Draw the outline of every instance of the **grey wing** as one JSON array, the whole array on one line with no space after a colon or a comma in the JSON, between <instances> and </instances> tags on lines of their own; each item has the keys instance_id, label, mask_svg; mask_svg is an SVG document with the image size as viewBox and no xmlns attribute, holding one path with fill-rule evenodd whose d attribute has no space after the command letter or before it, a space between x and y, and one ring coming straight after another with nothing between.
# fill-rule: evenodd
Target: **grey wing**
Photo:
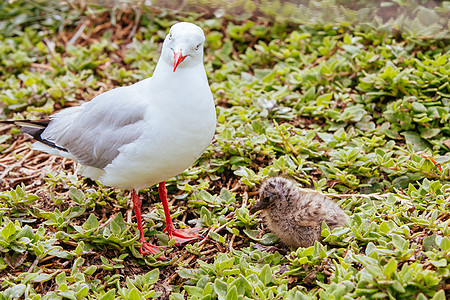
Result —
<instances>
[{"instance_id":1,"label":"grey wing","mask_svg":"<svg viewBox=\"0 0 450 300\"><path fill-rule=\"evenodd\" d=\"M44 139L52 142L59 147L64 148L78 160L81 164L102 169L114 160L119 154L119 150L122 146L133 142L141 136L144 130L144 115L147 107L147 103L140 94L135 93L127 87L112 90L101 94L82 106L66 109L52 116L52 120L41 135Z\"/></svg>"}]
</instances>

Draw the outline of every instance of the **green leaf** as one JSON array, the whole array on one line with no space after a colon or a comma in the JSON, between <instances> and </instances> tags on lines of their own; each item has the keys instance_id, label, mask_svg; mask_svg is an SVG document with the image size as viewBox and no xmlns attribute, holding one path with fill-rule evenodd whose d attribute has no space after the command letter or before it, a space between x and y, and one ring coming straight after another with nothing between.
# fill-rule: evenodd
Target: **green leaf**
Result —
<instances>
[{"instance_id":1,"label":"green leaf","mask_svg":"<svg viewBox=\"0 0 450 300\"><path fill-rule=\"evenodd\" d=\"M445 237L441 240L440 247L443 251L449 251L450 249L450 239L448 237Z\"/></svg>"},{"instance_id":2,"label":"green leaf","mask_svg":"<svg viewBox=\"0 0 450 300\"><path fill-rule=\"evenodd\" d=\"M55 278L55 281L57 284L59 286L63 284L66 284L67 282L66 280L66 276L65 272L63 272L59 273Z\"/></svg>"},{"instance_id":3,"label":"green leaf","mask_svg":"<svg viewBox=\"0 0 450 300\"><path fill-rule=\"evenodd\" d=\"M384 274L383 273L380 268L380 267L367 264L368 265L365 265L366 270L373 276L376 277L380 277Z\"/></svg>"},{"instance_id":4,"label":"green leaf","mask_svg":"<svg viewBox=\"0 0 450 300\"><path fill-rule=\"evenodd\" d=\"M430 129L426 129L422 131L421 130L420 136L421 138L426 139L430 139L438 135L441 131L441 129L437 128L428 128Z\"/></svg>"},{"instance_id":5,"label":"green leaf","mask_svg":"<svg viewBox=\"0 0 450 300\"><path fill-rule=\"evenodd\" d=\"M238 295L243 295L245 292L245 285L244 280L242 277L238 277L230 284L228 284L227 290L229 290L235 287Z\"/></svg>"},{"instance_id":6,"label":"green leaf","mask_svg":"<svg viewBox=\"0 0 450 300\"><path fill-rule=\"evenodd\" d=\"M332 97L332 93L327 93L329 94L324 94L317 97L316 101L316 105L319 106L325 104L323 103L328 104L328 103L331 99Z\"/></svg>"},{"instance_id":7,"label":"green leaf","mask_svg":"<svg viewBox=\"0 0 450 300\"><path fill-rule=\"evenodd\" d=\"M403 251L407 250L408 246L408 245L407 241L400 236L401 235L393 234L392 237L392 241L394 246L399 250Z\"/></svg>"},{"instance_id":8,"label":"green leaf","mask_svg":"<svg viewBox=\"0 0 450 300\"><path fill-rule=\"evenodd\" d=\"M169 296L172 297L169 299L174 300L184 300L185 298L183 294L177 293L173 293Z\"/></svg>"},{"instance_id":9,"label":"green leaf","mask_svg":"<svg viewBox=\"0 0 450 300\"><path fill-rule=\"evenodd\" d=\"M259 276L260 280L262 281L265 286L272 281L272 274L270 266L267 264L266 264L261 271L261 272Z\"/></svg>"},{"instance_id":10,"label":"green leaf","mask_svg":"<svg viewBox=\"0 0 450 300\"><path fill-rule=\"evenodd\" d=\"M189 286L187 285L183 287L189 294L189 295L193 296L202 297L203 295L203 289L199 287L195 286Z\"/></svg>"},{"instance_id":11,"label":"green leaf","mask_svg":"<svg viewBox=\"0 0 450 300\"><path fill-rule=\"evenodd\" d=\"M432 234L434 235L426 236L423 240L423 247L425 251L431 251L434 249L438 249L439 247L436 241L436 234ZM441 242L442 244L442 241Z\"/></svg>"},{"instance_id":12,"label":"green leaf","mask_svg":"<svg viewBox=\"0 0 450 300\"><path fill-rule=\"evenodd\" d=\"M440 290L435 294L431 300L445 300L446 298L445 291L442 289Z\"/></svg>"},{"instance_id":13,"label":"green leaf","mask_svg":"<svg viewBox=\"0 0 450 300\"><path fill-rule=\"evenodd\" d=\"M397 267L397 262L395 258L391 258L385 266L384 269L384 273L387 279L390 279L393 273L396 271Z\"/></svg>"},{"instance_id":14,"label":"green leaf","mask_svg":"<svg viewBox=\"0 0 450 300\"><path fill-rule=\"evenodd\" d=\"M158 281L159 275L159 269L157 268L155 268L144 275L146 285L147 284L154 284Z\"/></svg>"},{"instance_id":15,"label":"green leaf","mask_svg":"<svg viewBox=\"0 0 450 300\"><path fill-rule=\"evenodd\" d=\"M134 287L133 287L128 295L128 300L141 300L141 293Z\"/></svg>"},{"instance_id":16,"label":"green leaf","mask_svg":"<svg viewBox=\"0 0 450 300\"><path fill-rule=\"evenodd\" d=\"M416 102L412 102L411 105L412 110L419 113L427 112L427 108L422 103L415 101Z\"/></svg>"},{"instance_id":17,"label":"green leaf","mask_svg":"<svg viewBox=\"0 0 450 300\"><path fill-rule=\"evenodd\" d=\"M89 287L85 286L84 287L77 291L76 294L77 299L81 299L85 298L88 294L89 289L87 288Z\"/></svg>"},{"instance_id":18,"label":"green leaf","mask_svg":"<svg viewBox=\"0 0 450 300\"><path fill-rule=\"evenodd\" d=\"M1 233L2 237L6 240L11 236L17 231L15 226L11 221L2 229Z\"/></svg>"},{"instance_id":19,"label":"green leaf","mask_svg":"<svg viewBox=\"0 0 450 300\"><path fill-rule=\"evenodd\" d=\"M99 223L95 215L91 213L88 218L82 226L84 229L89 230L93 229L97 229L99 225Z\"/></svg>"},{"instance_id":20,"label":"green leaf","mask_svg":"<svg viewBox=\"0 0 450 300\"><path fill-rule=\"evenodd\" d=\"M60 292L59 291L58 295L63 297L66 298L73 300L78 300L74 291L70 290L66 290L68 291Z\"/></svg>"},{"instance_id":21,"label":"green leaf","mask_svg":"<svg viewBox=\"0 0 450 300\"><path fill-rule=\"evenodd\" d=\"M111 225L110 229L111 227L111 233L112 231L113 235L117 235L116 236L120 235L120 234L122 230L120 225L114 220L112 220L110 224Z\"/></svg>"},{"instance_id":22,"label":"green leaf","mask_svg":"<svg viewBox=\"0 0 450 300\"><path fill-rule=\"evenodd\" d=\"M34 278L30 281L35 283L38 282L45 282L51 279L52 279L53 275L51 274L43 274L41 273L34 277Z\"/></svg>"},{"instance_id":23,"label":"green leaf","mask_svg":"<svg viewBox=\"0 0 450 300\"><path fill-rule=\"evenodd\" d=\"M127 227L127 226L123 218L123 216L121 212L119 212L113 220L115 223L116 224L120 227L121 231L125 230Z\"/></svg>"},{"instance_id":24,"label":"green leaf","mask_svg":"<svg viewBox=\"0 0 450 300\"><path fill-rule=\"evenodd\" d=\"M219 263L218 268L219 272L220 272L227 269L231 269L235 261L235 259L234 257Z\"/></svg>"},{"instance_id":25,"label":"green leaf","mask_svg":"<svg viewBox=\"0 0 450 300\"><path fill-rule=\"evenodd\" d=\"M412 147L412 150L417 151L422 151L430 148L430 147L429 143L422 139L418 133L416 132L409 131L407 132L402 132L401 135L405 136L406 143Z\"/></svg>"},{"instance_id":26,"label":"green leaf","mask_svg":"<svg viewBox=\"0 0 450 300\"><path fill-rule=\"evenodd\" d=\"M208 282L203 291L203 294L204 296L209 295L211 296L212 294L212 286L211 282Z\"/></svg>"},{"instance_id":27,"label":"green leaf","mask_svg":"<svg viewBox=\"0 0 450 300\"><path fill-rule=\"evenodd\" d=\"M431 261L432 264L436 267L446 267L447 265L447 260L444 258L441 259L436 261L432 260Z\"/></svg>"},{"instance_id":28,"label":"green leaf","mask_svg":"<svg viewBox=\"0 0 450 300\"><path fill-rule=\"evenodd\" d=\"M84 195L83 191L80 190L74 187L70 187L69 191L69 195L70 199L80 204L83 203L84 199L85 199L85 195Z\"/></svg>"},{"instance_id":29,"label":"green leaf","mask_svg":"<svg viewBox=\"0 0 450 300\"><path fill-rule=\"evenodd\" d=\"M113 300L115 299L116 291L115 289L109 289L108 292L103 295L100 299L101 300Z\"/></svg>"},{"instance_id":30,"label":"green leaf","mask_svg":"<svg viewBox=\"0 0 450 300\"><path fill-rule=\"evenodd\" d=\"M209 231L209 234L212 239L223 244L225 244L225 240L226 241L224 237L212 231Z\"/></svg>"},{"instance_id":31,"label":"green leaf","mask_svg":"<svg viewBox=\"0 0 450 300\"><path fill-rule=\"evenodd\" d=\"M236 286L232 286L228 291L226 296L226 300L238 300L238 295L237 288Z\"/></svg>"},{"instance_id":32,"label":"green leaf","mask_svg":"<svg viewBox=\"0 0 450 300\"><path fill-rule=\"evenodd\" d=\"M262 245L270 246L276 244L279 240L279 239L275 234L271 233L267 233L263 235L259 241Z\"/></svg>"},{"instance_id":33,"label":"green leaf","mask_svg":"<svg viewBox=\"0 0 450 300\"><path fill-rule=\"evenodd\" d=\"M218 296L219 297L223 299L225 299L227 296L227 284L219 279L216 278L214 282L214 290Z\"/></svg>"},{"instance_id":34,"label":"green leaf","mask_svg":"<svg viewBox=\"0 0 450 300\"><path fill-rule=\"evenodd\" d=\"M396 280L392 283L392 287L397 291L400 293L405 293L405 289L402 285L398 280Z\"/></svg>"},{"instance_id":35,"label":"green leaf","mask_svg":"<svg viewBox=\"0 0 450 300\"><path fill-rule=\"evenodd\" d=\"M25 292L26 286L25 284L18 284L11 287L10 293L10 297L13 298L20 298L23 294Z\"/></svg>"},{"instance_id":36,"label":"green leaf","mask_svg":"<svg viewBox=\"0 0 450 300\"><path fill-rule=\"evenodd\" d=\"M86 275L91 276L96 272L97 268L97 267L93 265L84 270L84 272Z\"/></svg>"}]
</instances>

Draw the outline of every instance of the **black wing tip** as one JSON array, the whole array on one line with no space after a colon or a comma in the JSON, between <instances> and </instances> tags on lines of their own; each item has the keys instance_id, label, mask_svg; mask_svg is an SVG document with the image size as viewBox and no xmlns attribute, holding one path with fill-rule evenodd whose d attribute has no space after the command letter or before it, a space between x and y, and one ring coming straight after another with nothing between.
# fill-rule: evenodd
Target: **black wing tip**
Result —
<instances>
[{"instance_id":1,"label":"black wing tip","mask_svg":"<svg viewBox=\"0 0 450 300\"><path fill-rule=\"evenodd\" d=\"M10 120L0 121L0 123L7 124L13 124L21 127L21 132L27 134L37 141L47 146L63 151L68 152L68 150L62 147L61 147L50 141L42 138L41 135L46 128L50 121L51 120L45 119L35 121L23 120Z\"/></svg>"},{"instance_id":2,"label":"black wing tip","mask_svg":"<svg viewBox=\"0 0 450 300\"><path fill-rule=\"evenodd\" d=\"M0 124L4 124L13 125L24 127L35 127L33 128L39 127L43 128L47 127L51 120L49 119L41 119L39 120L0 120Z\"/></svg>"},{"instance_id":3,"label":"black wing tip","mask_svg":"<svg viewBox=\"0 0 450 300\"><path fill-rule=\"evenodd\" d=\"M9 120L0 120L0 124L9 124L7 125L11 124L15 124L15 121Z\"/></svg>"}]
</instances>

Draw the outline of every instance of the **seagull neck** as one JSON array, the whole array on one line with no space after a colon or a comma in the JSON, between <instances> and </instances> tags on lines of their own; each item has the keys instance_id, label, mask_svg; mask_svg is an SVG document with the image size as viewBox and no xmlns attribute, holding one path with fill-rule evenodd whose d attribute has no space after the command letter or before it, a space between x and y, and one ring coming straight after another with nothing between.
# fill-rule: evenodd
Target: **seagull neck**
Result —
<instances>
[{"instance_id":1,"label":"seagull neck","mask_svg":"<svg viewBox=\"0 0 450 300\"><path fill-rule=\"evenodd\" d=\"M190 65L189 67L183 66L178 67L174 73L173 67L164 62L159 61L157 65L154 72L152 81L158 85L162 84L166 86L168 85L178 90L184 87L188 87L192 85L197 86L199 83L208 85L207 78L205 70L203 64Z\"/></svg>"}]
</instances>

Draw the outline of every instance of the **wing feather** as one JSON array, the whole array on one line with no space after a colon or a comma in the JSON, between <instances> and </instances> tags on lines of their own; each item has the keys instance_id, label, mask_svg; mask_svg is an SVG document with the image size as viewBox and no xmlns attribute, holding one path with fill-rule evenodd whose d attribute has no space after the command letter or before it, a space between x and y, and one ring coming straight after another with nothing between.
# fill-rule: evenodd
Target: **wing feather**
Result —
<instances>
[{"instance_id":1,"label":"wing feather","mask_svg":"<svg viewBox=\"0 0 450 300\"><path fill-rule=\"evenodd\" d=\"M49 124L41 134L42 139L53 143L57 146L65 149L84 165L102 169L112 162L119 154L120 147L133 142L141 136L144 130L143 124L145 112L147 107L146 99L126 87L121 87L101 94L83 105L66 109L52 116Z\"/></svg>"}]
</instances>

